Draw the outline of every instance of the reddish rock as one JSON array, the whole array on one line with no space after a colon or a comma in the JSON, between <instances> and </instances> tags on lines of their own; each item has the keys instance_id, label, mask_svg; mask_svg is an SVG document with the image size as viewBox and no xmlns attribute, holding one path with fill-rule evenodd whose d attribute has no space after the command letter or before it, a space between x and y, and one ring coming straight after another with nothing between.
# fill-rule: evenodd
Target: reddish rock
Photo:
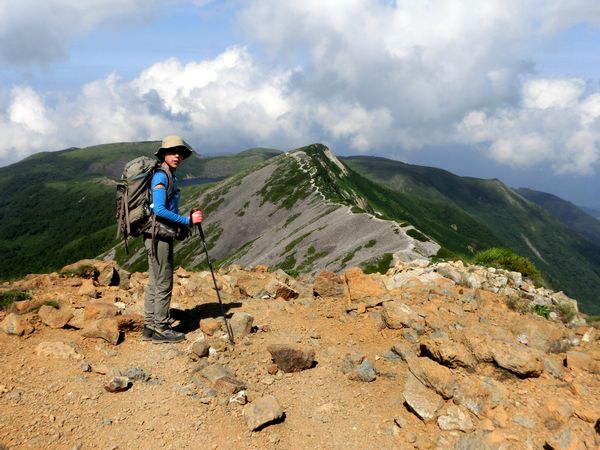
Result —
<instances>
[{"instance_id":1,"label":"reddish rock","mask_svg":"<svg viewBox=\"0 0 600 450\"><path fill-rule=\"evenodd\" d=\"M568 368L589 371L591 366L592 360L591 356L589 354L577 351L566 351L566 364Z\"/></svg>"},{"instance_id":2,"label":"reddish rock","mask_svg":"<svg viewBox=\"0 0 600 450\"><path fill-rule=\"evenodd\" d=\"M218 391L228 395L232 395L240 391L245 389L245 383L237 378L230 376L224 376L217 379L213 384L214 389Z\"/></svg>"},{"instance_id":3,"label":"reddish rock","mask_svg":"<svg viewBox=\"0 0 600 450\"><path fill-rule=\"evenodd\" d=\"M144 318L142 314L133 312L128 314L117 315L116 318L118 324L119 330L124 331L142 331L144 324Z\"/></svg>"},{"instance_id":4,"label":"reddish rock","mask_svg":"<svg viewBox=\"0 0 600 450\"><path fill-rule=\"evenodd\" d=\"M100 295L93 280L91 279L84 279L78 291L78 295L86 297L89 297L94 299L99 297Z\"/></svg>"},{"instance_id":5,"label":"reddish rock","mask_svg":"<svg viewBox=\"0 0 600 450\"><path fill-rule=\"evenodd\" d=\"M115 318L106 318L86 322L85 327L82 332L82 336L90 338L101 338L114 345L118 343L120 336L119 324Z\"/></svg>"},{"instance_id":6,"label":"reddish rock","mask_svg":"<svg viewBox=\"0 0 600 450\"><path fill-rule=\"evenodd\" d=\"M107 318L114 317L120 313L119 308L113 303L102 301L90 301L86 303L84 311L84 320L87 321Z\"/></svg>"},{"instance_id":7,"label":"reddish rock","mask_svg":"<svg viewBox=\"0 0 600 450\"><path fill-rule=\"evenodd\" d=\"M548 430L557 430L567 423L573 414L573 409L570 405L569 402L564 399L551 398L546 403L540 412L540 417Z\"/></svg>"},{"instance_id":8,"label":"reddish rock","mask_svg":"<svg viewBox=\"0 0 600 450\"><path fill-rule=\"evenodd\" d=\"M512 345L505 343L497 342L493 344L492 354L494 362L499 366L523 377L539 377L543 371L544 367L542 356L539 352L522 345Z\"/></svg>"},{"instance_id":9,"label":"reddish rock","mask_svg":"<svg viewBox=\"0 0 600 450\"><path fill-rule=\"evenodd\" d=\"M452 368L462 367L473 370L477 363L477 362L471 353L463 344L452 341L446 338L438 338L436 339L427 339L421 342L421 353L430 356L440 363Z\"/></svg>"},{"instance_id":10,"label":"reddish rock","mask_svg":"<svg viewBox=\"0 0 600 450\"><path fill-rule=\"evenodd\" d=\"M222 321L214 318L207 318L199 320L199 326L202 332L209 336L211 336L219 330L221 329Z\"/></svg>"},{"instance_id":11,"label":"reddish rock","mask_svg":"<svg viewBox=\"0 0 600 450\"><path fill-rule=\"evenodd\" d=\"M417 358L409 357L407 360L410 372L425 385L433 389L439 394L448 399L453 397L456 388L455 377L450 369L428 358Z\"/></svg>"},{"instance_id":12,"label":"reddish rock","mask_svg":"<svg viewBox=\"0 0 600 450\"><path fill-rule=\"evenodd\" d=\"M62 308L58 309L48 305L44 305L39 310L38 314L42 322L46 325L50 327L55 329L62 328L73 318L73 312L70 310Z\"/></svg>"},{"instance_id":13,"label":"reddish rock","mask_svg":"<svg viewBox=\"0 0 600 450\"><path fill-rule=\"evenodd\" d=\"M210 346L207 341L202 340L198 340L200 341L196 341L192 344L191 349L190 349L192 353L201 358L209 355Z\"/></svg>"},{"instance_id":14,"label":"reddish rock","mask_svg":"<svg viewBox=\"0 0 600 450\"><path fill-rule=\"evenodd\" d=\"M267 347L267 349L271 355L275 363L283 372L298 372L313 367L315 360L315 351L298 345L272 344Z\"/></svg>"},{"instance_id":15,"label":"reddish rock","mask_svg":"<svg viewBox=\"0 0 600 450\"><path fill-rule=\"evenodd\" d=\"M379 273L367 275L359 268L355 267L347 270L344 274L344 277L348 291L348 299L350 308L354 304L359 303L363 303L368 306L372 306L381 302L388 292L382 279L382 277Z\"/></svg>"},{"instance_id":16,"label":"reddish rock","mask_svg":"<svg viewBox=\"0 0 600 450\"><path fill-rule=\"evenodd\" d=\"M343 279L334 273L326 270L321 270L314 279L313 290L315 296L341 298L344 296L344 283Z\"/></svg>"},{"instance_id":17,"label":"reddish rock","mask_svg":"<svg viewBox=\"0 0 600 450\"><path fill-rule=\"evenodd\" d=\"M424 319L415 312L411 307L400 301L395 300L393 301L385 302L382 309L382 317L388 328L394 329L407 328L421 325L424 325Z\"/></svg>"}]
</instances>

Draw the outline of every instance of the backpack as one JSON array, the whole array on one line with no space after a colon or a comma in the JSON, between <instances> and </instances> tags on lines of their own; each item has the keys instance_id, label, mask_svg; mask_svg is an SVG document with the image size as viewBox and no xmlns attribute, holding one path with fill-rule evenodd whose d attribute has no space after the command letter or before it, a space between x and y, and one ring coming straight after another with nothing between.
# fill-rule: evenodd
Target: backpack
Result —
<instances>
[{"instance_id":1,"label":"backpack","mask_svg":"<svg viewBox=\"0 0 600 450\"><path fill-rule=\"evenodd\" d=\"M151 228L153 215L150 208L151 200L151 181L154 174L157 170L163 171L167 176L168 181L167 192L167 197L169 201L173 193L173 185L172 174L167 170L161 169L161 163L155 159L145 156L141 156L130 161L125 165L120 182L117 184L116 205L117 239L122 232L124 238L125 248L128 255L128 238L139 236Z\"/></svg>"}]
</instances>

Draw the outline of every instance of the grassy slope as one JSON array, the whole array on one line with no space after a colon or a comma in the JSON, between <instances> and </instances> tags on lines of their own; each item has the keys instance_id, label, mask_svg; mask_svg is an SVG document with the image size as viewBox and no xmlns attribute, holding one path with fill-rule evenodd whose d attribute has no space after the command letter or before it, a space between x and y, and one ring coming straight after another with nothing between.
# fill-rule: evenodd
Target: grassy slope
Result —
<instances>
[{"instance_id":1,"label":"grassy slope","mask_svg":"<svg viewBox=\"0 0 600 450\"><path fill-rule=\"evenodd\" d=\"M600 246L600 221L584 211L572 203L550 194L525 188L520 188L515 190L518 193L529 200L541 206L549 212L561 222L579 234L592 242L597 246Z\"/></svg>"},{"instance_id":2,"label":"grassy slope","mask_svg":"<svg viewBox=\"0 0 600 450\"><path fill-rule=\"evenodd\" d=\"M31 273L52 271L76 260L98 255L115 242L114 210L115 206L115 190L114 179L120 177L123 165L128 161L140 155L152 155L157 147L157 142L110 144L78 149L39 153L20 162L0 169L0 251L3 256L3 263L0 267L0 279L10 279ZM225 176L247 168L280 152L269 149L252 149L237 155L201 158L195 155L186 160L179 174L180 178L191 177L201 177L216 173Z\"/></svg>"},{"instance_id":3,"label":"grassy slope","mask_svg":"<svg viewBox=\"0 0 600 450\"><path fill-rule=\"evenodd\" d=\"M360 157L351 157L342 159L347 165L378 183L408 198L412 204L422 204L431 201L454 206L468 214L483 229L489 229L502 244L533 260L542 271L551 285L561 289L578 300L585 311L600 311L596 294L600 281L600 250L588 241L576 235L542 208L527 201L497 180L485 180L457 176L439 169L411 165L382 158ZM456 248L452 234L444 233L438 243L450 249ZM416 224L421 231L430 234L429 223ZM457 226L458 233L469 236L473 230ZM528 245L527 240L539 253L541 257Z\"/></svg>"}]
</instances>

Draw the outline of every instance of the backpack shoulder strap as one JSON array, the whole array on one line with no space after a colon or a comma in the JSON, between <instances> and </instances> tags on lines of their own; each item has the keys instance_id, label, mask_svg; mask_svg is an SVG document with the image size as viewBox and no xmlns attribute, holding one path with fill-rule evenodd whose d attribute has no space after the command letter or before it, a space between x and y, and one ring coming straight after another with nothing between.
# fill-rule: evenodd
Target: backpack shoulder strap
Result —
<instances>
[{"instance_id":1,"label":"backpack shoulder strap","mask_svg":"<svg viewBox=\"0 0 600 450\"><path fill-rule=\"evenodd\" d=\"M167 179L167 200L170 200L172 196L174 188L173 177L172 173L170 171L159 166L154 170L156 171L160 171L164 173L166 175Z\"/></svg>"}]
</instances>

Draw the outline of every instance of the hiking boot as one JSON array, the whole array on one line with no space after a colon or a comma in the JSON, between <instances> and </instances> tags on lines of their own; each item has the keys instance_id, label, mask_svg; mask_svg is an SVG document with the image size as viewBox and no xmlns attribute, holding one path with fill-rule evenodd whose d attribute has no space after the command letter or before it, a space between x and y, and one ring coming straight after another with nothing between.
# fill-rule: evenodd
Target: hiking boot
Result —
<instances>
[{"instance_id":1,"label":"hiking boot","mask_svg":"<svg viewBox=\"0 0 600 450\"><path fill-rule=\"evenodd\" d=\"M161 329L155 329L152 336L152 343L172 343L179 342L185 340L185 334L175 331L170 328L159 330Z\"/></svg>"},{"instance_id":2,"label":"hiking boot","mask_svg":"<svg viewBox=\"0 0 600 450\"><path fill-rule=\"evenodd\" d=\"M144 326L142 333L142 341L151 341L153 337L154 333L154 329L151 328L147 326Z\"/></svg>"}]
</instances>

